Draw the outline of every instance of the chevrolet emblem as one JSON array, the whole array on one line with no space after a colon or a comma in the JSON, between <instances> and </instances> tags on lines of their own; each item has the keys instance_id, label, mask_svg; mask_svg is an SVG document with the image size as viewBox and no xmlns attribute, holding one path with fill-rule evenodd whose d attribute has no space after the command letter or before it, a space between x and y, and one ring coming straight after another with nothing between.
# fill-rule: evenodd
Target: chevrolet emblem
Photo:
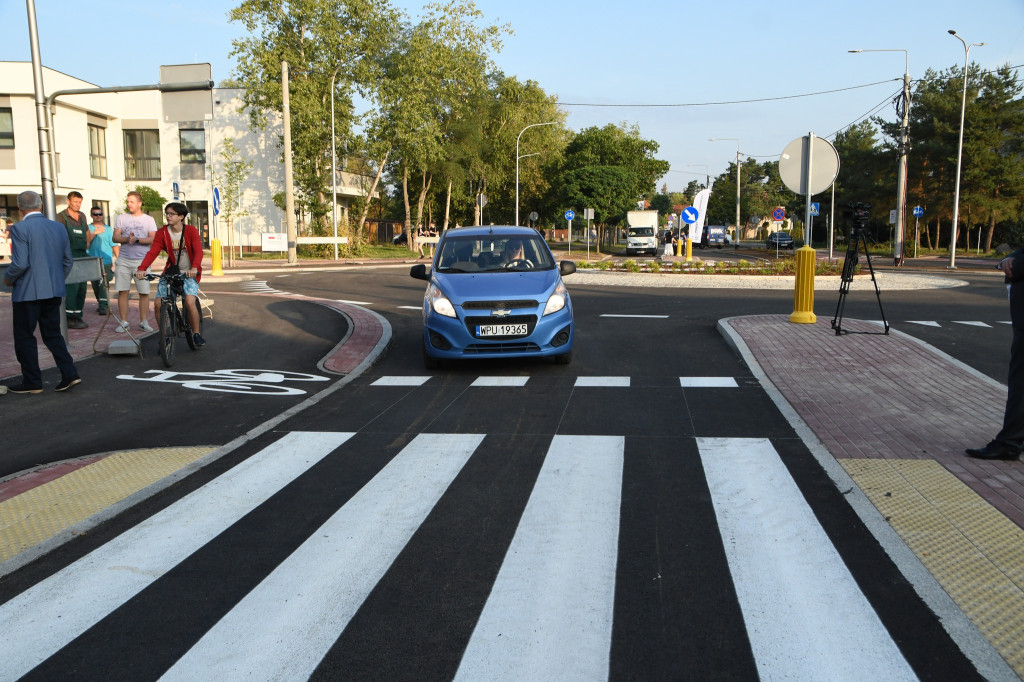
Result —
<instances>
[{"instance_id":1,"label":"chevrolet emblem","mask_svg":"<svg viewBox=\"0 0 1024 682\"><path fill-rule=\"evenodd\" d=\"M511 310L503 309L499 309L492 312L492 316L497 317L506 317L511 315Z\"/></svg>"}]
</instances>

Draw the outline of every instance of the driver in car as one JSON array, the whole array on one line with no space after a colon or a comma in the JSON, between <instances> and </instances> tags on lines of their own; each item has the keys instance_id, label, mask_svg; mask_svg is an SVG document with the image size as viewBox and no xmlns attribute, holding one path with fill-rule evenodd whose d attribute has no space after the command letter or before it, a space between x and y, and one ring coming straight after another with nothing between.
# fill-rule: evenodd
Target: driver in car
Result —
<instances>
[{"instance_id":1,"label":"driver in car","mask_svg":"<svg viewBox=\"0 0 1024 682\"><path fill-rule=\"evenodd\" d=\"M510 240L505 243L503 254L503 263L507 265L517 261L524 261L525 257L522 242L518 240Z\"/></svg>"}]
</instances>

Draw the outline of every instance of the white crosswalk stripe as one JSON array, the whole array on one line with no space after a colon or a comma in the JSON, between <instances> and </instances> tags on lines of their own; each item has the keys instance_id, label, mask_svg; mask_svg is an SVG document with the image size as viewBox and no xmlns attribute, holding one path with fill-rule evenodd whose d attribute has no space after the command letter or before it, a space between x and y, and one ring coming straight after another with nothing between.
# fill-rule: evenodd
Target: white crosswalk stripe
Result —
<instances>
[{"instance_id":1,"label":"white crosswalk stripe","mask_svg":"<svg viewBox=\"0 0 1024 682\"><path fill-rule=\"evenodd\" d=\"M8 680L20 677L138 593L350 438L352 433L291 433L211 482L102 547L0 606L0 632L4 632L4 653L0 657L0 679Z\"/></svg>"},{"instance_id":2,"label":"white crosswalk stripe","mask_svg":"<svg viewBox=\"0 0 1024 682\"><path fill-rule=\"evenodd\" d=\"M456 680L597 680L607 676L612 625L624 444L622 437L580 436L555 436L517 531L460 665Z\"/></svg>"},{"instance_id":3,"label":"white crosswalk stripe","mask_svg":"<svg viewBox=\"0 0 1024 682\"><path fill-rule=\"evenodd\" d=\"M613 645L616 581L636 582L637 575L620 576L620 551L627 436L556 435L534 445L540 472L523 486L525 507L503 542L508 544L487 595L458 663L458 679L608 679ZM454 483L476 455L486 455L485 434L421 433L376 472L314 531L297 539L297 548L217 614L218 622L187 637L163 679L302 679L316 672L369 596L391 570L433 510L457 487ZM696 438L698 449L725 552L721 573L732 578L757 670L763 679L913 679L913 673L818 522L769 439ZM4 632L0 679L17 679L69 644L106 617L156 581L173 586L170 570L206 545L216 546L220 534L319 462L344 464L354 433L288 433L227 472L0 607L0 632ZM688 532L678 525L664 532Z\"/></svg>"},{"instance_id":4,"label":"white crosswalk stripe","mask_svg":"<svg viewBox=\"0 0 1024 682\"><path fill-rule=\"evenodd\" d=\"M359 607L482 440L480 435L421 434L221 621L162 677L168 680L225 679L287 680L308 677Z\"/></svg>"},{"instance_id":5,"label":"white crosswalk stripe","mask_svg":"<svg viewBox=\"0 0 1024 682\"><path fill-rule=\"evenodd\" d=\"M769 440L762 439L698 438L698 445L730 567L761 679L910 680L917 679L825 534Z\"/></svg>"}]
</instances>

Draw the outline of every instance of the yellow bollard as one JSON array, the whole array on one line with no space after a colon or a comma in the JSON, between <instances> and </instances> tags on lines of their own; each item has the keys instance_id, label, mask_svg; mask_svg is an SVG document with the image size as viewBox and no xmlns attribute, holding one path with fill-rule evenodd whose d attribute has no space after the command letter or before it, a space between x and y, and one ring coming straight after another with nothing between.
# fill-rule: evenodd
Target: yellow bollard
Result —
<instances>
[{"instance_id":1,"label":"yellow bollard","mask_svg":"<svg viewBox=\"0 0 1024 682\"><path fill-rule=\"evenodd\" d=\"M692 240L688 238L686 240L686 253L685 262L692 262Z\"/></svg>"},{"instance_id":2,"label":"yellow bollard","mask_svg":"<svg viewBox=\"0 0 1024 682\"><path fill-rule=\"evenodd\" d=\"M796 263L796 277L794 293L794 310L789 319L791 323L806 324L812 324L816 322L816 317L813 311L814 301L814 275L816 263L816 250L806 245L796 251L795 257Z\"/></svg>"},{"instance_id":3,"label":"yellow bollard","mask_svg":"<svg viewBox=\"0 0 1024 682\"><path fill-rule=\"evenodd\" d=\"M681 239L677 239L675 251L675 255L678 256L682 256L683 243Z\"/></svg>"},{"instance_id":4,"label":"yellow bollard","mask_svg":"<svg viewBox=\"0 0 1024 682\"><path fill-rule=\"evenodd\" d=\"M215 239L211 241L211 256L212 260L211 273L214 276L223 276L222 263L222 249L220 239Z\"/></svg>"}]
</instances>

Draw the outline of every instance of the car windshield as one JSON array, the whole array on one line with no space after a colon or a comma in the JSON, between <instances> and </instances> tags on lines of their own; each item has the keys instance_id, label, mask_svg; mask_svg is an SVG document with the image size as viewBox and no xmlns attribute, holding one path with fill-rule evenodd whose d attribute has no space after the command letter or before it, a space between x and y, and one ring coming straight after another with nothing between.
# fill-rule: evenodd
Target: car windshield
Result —
<instances>
[{"instance_id":1,"label":"car windshield","mask_svg":"<svg viewBox=\"0 0 1024 682\"><path fill-rule=\"evenodd\" d=\"M637 237L645 237L654 236L654 227L632 227L628 229L628 236Z\"/></svg>"},{"instance_id":2,"label":"car windshield","mask_svg":"<svg viewBox=\"0 0 1024 682\"><path fill-rule=\"evenodd\" d=\"M539 235L534 236L530 235L496 236L450 236L443 239L436 262L437 270L441 272L503 272L554 268L554 261L550 251Z\"/></svg>"}]
</instances>

